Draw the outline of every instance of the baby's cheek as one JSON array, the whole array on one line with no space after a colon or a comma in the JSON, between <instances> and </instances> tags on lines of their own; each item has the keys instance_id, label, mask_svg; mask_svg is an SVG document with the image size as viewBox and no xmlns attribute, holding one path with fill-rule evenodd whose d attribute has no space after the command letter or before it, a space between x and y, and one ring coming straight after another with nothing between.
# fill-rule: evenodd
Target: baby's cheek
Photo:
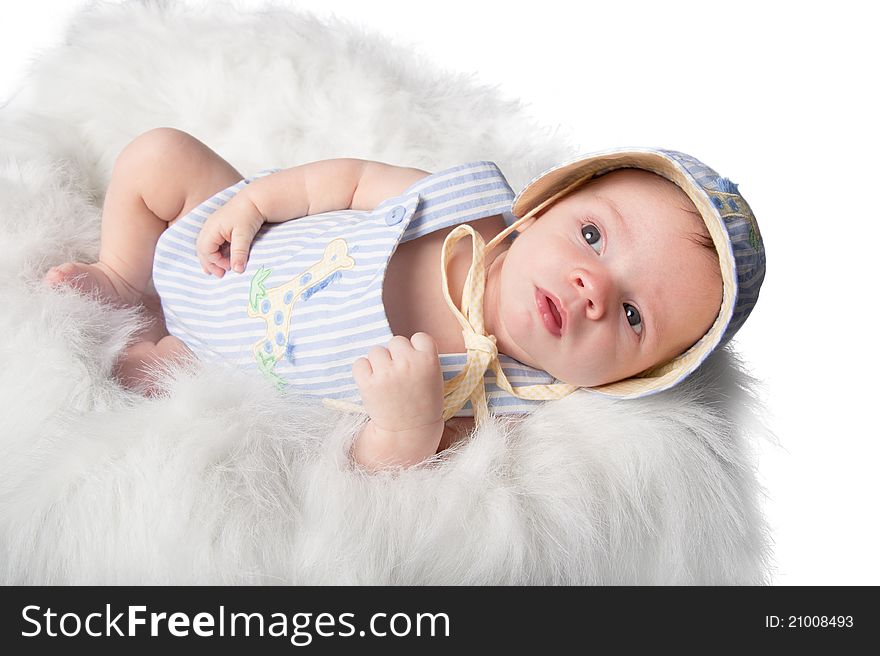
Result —
<instances>
[{"instance_id":1,"label":"baby's cheek","mask_svg":"<svg viewBox=\"0 0 880 656\"><path fill-rule=\"evenodd\" d=\"M603 345L597 340L583 340L577 347L566 352L560 352L552 366L554 370L544 369L564 382L581 387L593 387L619 380L618 372L620 363L617 351L611 346Z\"/></svg>"},{"instance_id":2,"label":"baby's cheek","mask_svg":"<svg viewBox=\"0 0 880 656\"><path fill-rule=\"evenodd\" d=\"M499 309L504 334L510 335L516 345L528 350L528 342L533 341L533 332L534 328L531 324L529 316L528 307L523 303L510 295L501 298Z\"/></svg>"}]
</instances>

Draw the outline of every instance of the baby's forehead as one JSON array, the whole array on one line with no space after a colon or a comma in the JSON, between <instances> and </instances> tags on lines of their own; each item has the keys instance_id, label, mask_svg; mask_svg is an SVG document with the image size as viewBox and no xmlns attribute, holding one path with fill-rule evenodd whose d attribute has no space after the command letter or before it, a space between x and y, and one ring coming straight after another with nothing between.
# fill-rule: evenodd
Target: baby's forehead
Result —
<instances>
[{"instance_id":1,"label":"baby's forehead","mask_svg":"<svg viewBox=\"0 0 880 656\"><path fill-rule=\"evenodd\" d=\"M658 174L640 169L619 169L595 178L587 183L584 188L587 193L592 193L612 206L622 220L633 225L643 225L648 218L652 222L661 221L669 228L673 227L687 234L704 234L708 239L708 232L703 219L697 208L685 192L673 182Z\"/></svg>"},{"instance_id":2,"label":"baby's forehead","mask_svg":"<svg viewBox=\"0 0 880 656\"><path fill-rule=\"evenodd\" d=\"M651 193L663 195L668 200L686 204L688 208L696 211L696 208L685 192L676 184L668 179L656 173L642 169L626 168L611 171L591 179L585 184L584 188L601 189L611 187L617 188L624 192L628 191L638 193Z\"/></svg>"},{"instance_id":3,"label":"baby's forehead","mask_svg":"<svg viewBox=\"0 0 880 656\"><path fill-rule=\"evenodd\" d=\"M694 204L685 192L673 182L658 174L646 170L629 168L611 171L590 180L573 193L576 197L594 196L609 205L625 220L636 220L649 210L656 220L656 210L663 214L673 213L680 216L676 223L683 222L683 226L700 231L705 229L702 217Z\"/></svg>"}]
</instances>

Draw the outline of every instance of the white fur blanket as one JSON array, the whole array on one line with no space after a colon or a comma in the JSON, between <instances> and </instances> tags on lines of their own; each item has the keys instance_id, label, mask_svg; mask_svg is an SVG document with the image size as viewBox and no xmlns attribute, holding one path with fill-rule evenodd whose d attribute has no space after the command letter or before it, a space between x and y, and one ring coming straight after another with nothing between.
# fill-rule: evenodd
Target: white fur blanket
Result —
<instances>
[{"instance_id":1,"label":"white fur blanket","mask_svg":"<svg viewBox=\"0 0 880 656\"><path fill-rule=\"evenodd\" d=\"M210 145L244 173L336 156L364 157L433 170L471 159L495 159L516 188L542 169L573 154L548 131L529 122L519 104L501 101L494 90L446 73L344 23L325 23L286 10L243 15L224 8L196 11L165 3L99 7L77 17L65 44L35 62L24 90L0 111L0 354L0 582L32 584L232 584L236 583L349 584L698 584L766 583L769 541L761 511L752 440L762 434L751 382L732 353L718 353L680 389L638 401L616 402L582 392L543 407L519 426L498 421L429 465L394 474L367 475L348 466L346 451L360 418L339 414L304 399L277 396L260 377L217 366L168 372L168 396L149 401L121 390L110 377L111 363L138 326L138 316L68 292L50 292L39 283L47 267L71 259L95 259L98 250L100 206L112 163L123 145L143 130L162 125L185 129Z\"/></svg>"}]
</instances>

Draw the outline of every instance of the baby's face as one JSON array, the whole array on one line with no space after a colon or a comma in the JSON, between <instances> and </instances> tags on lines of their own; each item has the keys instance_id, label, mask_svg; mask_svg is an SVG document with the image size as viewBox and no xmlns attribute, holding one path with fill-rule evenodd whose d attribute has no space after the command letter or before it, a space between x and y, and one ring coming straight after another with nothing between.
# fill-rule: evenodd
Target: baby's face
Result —
<instances>
[{"instance_id":1,"label":"baby's face","mask_svg":"<svg viewBox=\"0 0 880 656\"><path fill-rule=\"evenodd\" d=\"M529 365L542 369L569 384L590 387L621 380L663 363L684 352L709 330L721 306L722 285L717 260L707 249L691 240L697 232L705 232L702 221L687 197L672 183L645 171L623 170L604 175L548 207L537 219L525 224L508 250L493 261L486 297L486 328L496 336L500 351Z\"/></svg>"}]
</instances>

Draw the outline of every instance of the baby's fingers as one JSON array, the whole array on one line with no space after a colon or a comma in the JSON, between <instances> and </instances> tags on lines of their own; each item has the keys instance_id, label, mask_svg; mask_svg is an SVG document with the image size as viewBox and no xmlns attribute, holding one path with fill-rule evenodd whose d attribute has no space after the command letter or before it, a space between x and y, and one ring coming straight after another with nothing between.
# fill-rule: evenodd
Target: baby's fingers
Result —
<instances>
[{"instance_id":1,"label":"baby's fingers","mask_svg":"<svg viewBox=\"0 0 880 656\"><path fill-rule=\"evenodd\" d=\"M422 332L418 332L413 334L410 340L414 349L414 350L438 355L438 347L433 337L427 333Z\"/></svg>"},{"instance_id":2,"label":"baby's fingers","mask_svg":"<svg viewBox=\"0 0 880 656\"><path fill-rule=\"evenodd\" d=\"M224 261L225 259L221 251L217 250L204 256L200 254L198 258L203 270L206 274L213 275L221 279L228 269Z\"/></svg>"},{"instance_id":3,"label":"baby's fingers","mask_svg":"<svg viewBox=\"0 0 880 656\"><path fill-rule=\"evenodd\" d=\"M251 244L259 226L243 224L234 226L232 232L230 243L230 256L231 268L238 273L242 273L245 269Z\"/></svg>"},{"instance_id":4,"label":"baby's fingers","mask_svg":"<svg viewBox=\"0 0 880 656\"><path fill-rule=\"evenodd\" d=\"M212 225L206 223L199 233L196 243L196 252L198 259L206 273L214 273L216 276L216 270L226 270L226 259L222 252L222 247L227 241L224 235Z\"/></svg>"},{"instance_id":5,"label":"baby's fingers","mask_svg":"<svg viewBox=\"0 0 880 656\"><path fill-rule=\"evenodd\" d=\"M416 333L410 338L399 335L392 338L389 342L387 348L391 355L392 360L400 366L405 368L400 371L407 371L411 373L433 375L434 371L439 369L439 358L437 345L433 338L425 333Z\"/></svg>"},{"instance_id":6,"label":"baby's fingers","mask_svg":"<svg viewBox=\"0 0 880 656\"><path fill-rule=\"evenodd\" d=\"M406 361L413 351L413 347L409 339L401 335L391 337L387 345L387 351L393 361Z\"/></svg>"},{"instance_id":7,"label":"baby's fingers","mask_svg":"<svg viewBox=\"0 0 880 656\"><path fill-rule=\"evenodd\" d=\"M203 267L206 273L212 275L216 276L217 278L221 278L226 274L226 270L220 266L209 262Z\"/></svg>"},{"instance_id":8,"label":"baby's fingers","mask_svg":"<svg viewBox=\"0 0 880 656\"><path fill-rule=\"evenodd\" d=\"M360 357L352 364L352 376L355 382L360 386L373 372L373 371L370 361L365 357Z\"/></svg>"}]
</instances>

